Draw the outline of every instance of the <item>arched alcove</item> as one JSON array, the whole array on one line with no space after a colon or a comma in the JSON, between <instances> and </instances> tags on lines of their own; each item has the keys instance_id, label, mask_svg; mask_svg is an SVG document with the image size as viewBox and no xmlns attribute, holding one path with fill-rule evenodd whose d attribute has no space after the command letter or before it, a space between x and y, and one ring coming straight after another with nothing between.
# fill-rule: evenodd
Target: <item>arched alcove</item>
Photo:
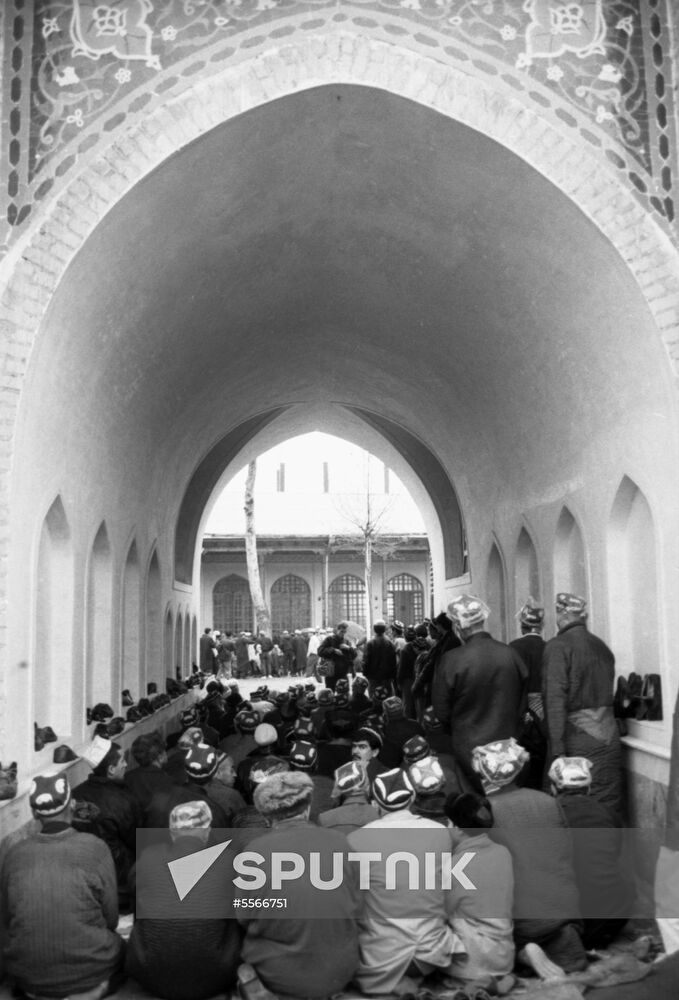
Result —
<instances>
[{"instance_id":1,"label":"arched alcove","mask_svg":"<svg viewBox=\"0 0 679 1000\"><path fill-rule=\"evenodd\" d=\"M174 655L174 643L175 639L174 632L174 625L172 608L168 608L165 615L163 634L163 678L167 676L174 676L174 667L173 663Z\"/></svg>"},{"instance_id":2,"label":"arched alcove","mask_svg":"<svg viewBox=\"0 0 679 1000\"><path fill-rule=\"evenodd\" d=\"M254 611L248 581L242 576L235 574L230 574L218 580L213 589L213 612L212 617L213 627L222 631L238 632L252 630L254 620Z\"/></svg>"},{"instance_id":3,"label":"arched alcove","mask_svg":"<svg viewBox=\"0 0 679 1000\"><path fill-rule=\"evenodd\" d=\"M634 671L643 675L660 672L660 634L657 567L657 542L652 514L645 496L632 480L625 475L620 485L611 510L607 535L607 561L610 632L611 644L615 652L617 671L624 674Z\"/></svg>"},{"instance_id":4,"label":"arched alcove","mask_svg":"<svg viewBox=\"0 0 679 1000\"><path fill-rule=\"evenodd\" d=\"M554 538L554 587L555 593L562 591L575 593L589 601L585 550L581 530L570 510L564 506L559 517Z\"/></svg>"},{"instance_id":5,"label":"arched alcove","mask_svg":"<svg viewBox=\"0 0 679 1000\"><path fill-rule=\"evenodd\" d=\"M197 620L194 614L191 624L191 666L193 666L193 661L197 658L198 642Z\"/></svg>"},{"instance_id":6,"label":"arched alcove","mask_svg":"<svg viewBox=\"0 0 679 1000\"><path fill-rule=\"evenodd\" d=\"M74 562L71 532L61 498L57 497L52 504L43 522L39 541L35 625L35 660L33 690L33 716L39 726L51 725L60 738L67 738L75 731L72 717L73 675L73 630Z\"/></svg>"},{"instance_id":7,"label":"arched alcove","mask_svg":"<svg viewBox=\"0 0 679 1000\"><path fill-rule=\"evenodd\" d=\"M489 556L486 573L486 585L485 594L477 595L484 599L490 608L491 612L488 623L488 627L494 637L507 642L507 622L506 589L504 563L497 543L493 543Z\"/></svg>"},{"instance_id":8,"label":"arched alcove","mask_svg":"<svg viewBox=\"0 0 679 1000\"><path fill-rule=\"evenodd\" d=\"M123 574L122 629L122 688L130 691L134 699L143 696L140 674L141 635L140 626L141 596L141 581L138 549L134 540L128 551Z\"/></svg>"},{"instance_id":9,"label":"arched alcove","mask_svg":"<svg viewBox=\"0 0 679 1000\"><path fill-rule=\"evenodd\" d=\"M271 600L270 604L272 627L273 632L280 632L286 629L290 631L311 626L311 591L308 583L302 578L294 574L286 574L275 581L271 588Z\"/></svg>"},{"instance_id":10,"label":"arched alcove","mask_svg":"<svg viewBox=\"0 0 679 1000\"><path fill-rule=\"evenodd\" d=\"M144 684L152 681L159 683L162 676L162 652L163 648L161 599L162 599L160 566L157 553L154 549L147 573L145 603L146 640L145 645L145 671Z\"/></svg>"},{"instance_id":11,"label":"arched alcove","mask_svg":"<svg viewBox=\"0 0 679 1000\"><path fill-rule=\"evenodd\" d=\"M517 610L524 603L528 596L532 596L537 599L541 599L541 587L537 554L533 541L527 530L522 526L517 542L515 558L514 587L515 598L517 605Z\"/></svg>"},{"instance_id":12,"label":"arched alcove","mask_svg":"<svg viewBox=\"0 0 679 1000\"><path fill-rule=\"evenodd\" d=\"M113 703L115 686L112 671L112 555L106 525L102 523L92 545L89 561L86 594L86 654L85 665L86 679L85 684L87 706L92 706L98 702Z\"/></svg>"},{"instance_id":13,"label":"arched alcove","mask_svg":"<svg viewBox=\"0 0 679 1000\"><path fill-rule=\"evenodd\" d=\"M342 620L348 620L359 624L365 628L366 622L366 591L365 582L359 577L354 574L344 574L335 578L330 584L328 592L328 602L329 624L334 625Z\"/></svg>"},{"instance_id":14,"label":"arched alcove","mask_svg":"<svg viewBox=\"0 0 679 1000\"><path fill-rule=\"evenodd\" d=\"M175 677L177 670L180 675L184 666L183 657L183 650L184 646L183 637L183 617L180 608L177 612L175 624L175 635L174 656L171 668L170 676Z\"/></svg>"},{"instance_id":15,"label":"arched alcove","mask_svg":"<svg viewBox=\"0 0 679 1000\"><path fill-rule=\"evenodd\" d=\"M424 614L424 589L422 583L414 575L407 573L400 573L390 578L387 583L387 612L389 620L400 620L406 625L423 622Z\"/></svg>"},{"instance_id":16,"label":"arched alcove","mask_svg":"<svg viewBox=\"0 0 679 1000\"><path fill-rule=\"evenodd\" d=\"M189 612L187 610L184 617L184 666L186 674L190 674L192 669L192 657L191 634L191 624Z\"/></svg>"}]
</instances>

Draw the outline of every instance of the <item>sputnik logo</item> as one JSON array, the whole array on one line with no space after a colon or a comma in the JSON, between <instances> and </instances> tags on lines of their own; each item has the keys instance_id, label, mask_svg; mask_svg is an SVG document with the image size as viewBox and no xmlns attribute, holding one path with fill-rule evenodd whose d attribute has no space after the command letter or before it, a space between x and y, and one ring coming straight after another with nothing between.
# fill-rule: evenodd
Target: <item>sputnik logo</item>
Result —
<instances>
[{"instance_id":1,"label":"sputnik logo","mask_svg":"<svg viewBox=\"0 0 679 1000\"><path fill-rule=\"evenodd\" d=\"M193 853L184 857L168 862L168 867L180 901L182 901L218 859L231 842L231 839L227 841Z\"/></svg>"}]
</instances>

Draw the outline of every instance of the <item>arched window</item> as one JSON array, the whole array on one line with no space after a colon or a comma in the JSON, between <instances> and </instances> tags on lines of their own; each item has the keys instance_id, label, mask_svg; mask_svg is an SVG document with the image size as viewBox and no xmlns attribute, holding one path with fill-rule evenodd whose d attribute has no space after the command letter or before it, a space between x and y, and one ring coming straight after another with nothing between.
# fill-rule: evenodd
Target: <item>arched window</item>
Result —
<instances>
[{"instance_id":1,"label":"arched window","mask_svg":"<svg viewBox=\"0 0 679 1000\"><path fill-rule=\"evenodd\" d=\"M554 549L554 572L555 594L562 591L574 593L588 600L588 593L584 546L580 529L570 511L564 507L559 518L556 531Z\"/></svg>"},{"instance_id":2,"label":"arched window","mask_svg":"<svg viewBox=\"0 0 679 1000\"><path fill-rule=\"evenodd\" d=\"M329 588L329 614L330 624L334 625L343 619L355 622L365 627L366 623L365 604L366 585L363 580L353 574L345 574L332 581Z\"/></svg>"},{"instance_id":3,"label":"arched window","mask_svg":"<svg viewBox=\"0 0 679 1000\"><path fill-rule=\"evenodd\" d=\"M517 543L515 563L515 596L517 604L516 611L521 607L529 596L540 599L541 591L537 555L532 539L526 530L522 527Z\"/></svg>"},{"instance_id":4,"label":"arched window","mask_svg":"<svg viewBox=\"0 0 679 1000\"><path fill-rule=\"evenodd\" d=\"M271 605L272 627L273 632L280 632L285 629L290 630L305 628L311 626L311 594L309 585L305 580L293 574L288 574L275 581L271 589Z\"/></svg>"},{"instance_id":5,"label":"arched window","mask_svg":"<svg viewBox=\"0 0 679 1000\"><path fill-rule=\"evenodd\" d=\"M111 632L112 610L112 564L111 551L106 526L102 523L95 538L90 555L87 588L86 619L86 697L87 705L91 706L99 702L111 703L114 701L112 679L112 636Z\"/></svg>"},{"instance_id":6,"label":"arched window","mask_svg":"<svg viewBox=\"0 0 679 1000\"><path fill-rule=\"evenodd\" d=\"M213 627L222 631L240 632L244 630L248 631L253 628L254 612L248 582L245 578L232 574L219 580L213 588L213 612L212 619ZM195 655L195 642L193 647Z\"/></svg>"},{"instance_id":7,"label":"arched window","mask_svg":"<svg viewBox=\"0 0 679 1000\"><path fill-rule=\"evenodd\" d=\"M643 494L627 476L623 478L611 511L607 538L609 609L611 628L611 643L615 653L618 672L627 674L633 671L642 674L656 672L660 658L658 608L658 586L656 560L656 539L651 511Z\"/></svg>"},{"instance_id":8,"label":"arched window","mask_svg":"<svg viewBox=\"0 0 679 1000\"><path fill-rule=\"evenodd\" d=\"M488 627L494 637L506 642L507 638L506 609L506 594L504 568L502 557L496 544L494 542L489 557L486 578L486 594L485 599L491 610Z\"/></svg>"},{"instance_id":9,"label":"arched window","mask_svg":"<svg viewBox=\"0 0 679 1000\"><path fill-rule=\"evenodd\" d=\"M403 573L391 578L387 585L387 604L389 621L398 620L407 625L421 622L424 616L424 589L420 581L414 575Z\"/></svg>"},{"instance_id":10,"label":"arched window","mask_svg":"<svg viewBox=\"0 0 679 1000\"><path fill-rule=\"evenodd\" d=\"M61 740L73 734L72 706L73 675L72 670L73 648L72 641L74 601L74 564L71 533L61 499L57 496L43 522L39 546L36 612L36 647L34 679L34 720L41 726L51 725Z\"/></svg>"},{"instance_id":11,"label":"arched window","mask_svg":"<svg viewBox=\"0 0 679 1000\"><path fill-rule=\"evenodd\" d=\"M129 549L124 571L123 586L122 656L122 688L129 690L135 699L142 696L140 681L140 571L137 547L134 540Z\"/></svg>"},{"instance_id":12,"label":"arched window","mask_svg":"<svg viewBox=\"0 0 679 1000\"><path fill-rule=\"evenodd\" d=\"M156 552L154 551L149 567L146 584L145 614L146 624L146 640L145 681L143 685L142 695L146 694L145 683L152 681L160 683L162 676L162 619L161 596L161 578L159 560Z\"/></svg>"}]
</instances>

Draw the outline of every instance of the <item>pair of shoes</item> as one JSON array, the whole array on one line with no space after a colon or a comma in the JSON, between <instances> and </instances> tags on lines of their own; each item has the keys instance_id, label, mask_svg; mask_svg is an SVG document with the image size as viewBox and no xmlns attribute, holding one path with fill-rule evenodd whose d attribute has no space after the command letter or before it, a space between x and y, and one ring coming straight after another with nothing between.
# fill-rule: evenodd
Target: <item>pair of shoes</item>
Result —
<instances>
[{"instance_id":1,"label":"pair of shoes","mask_svg":"<svg viewBox=\"0 0 679 1000\"><path fill-rule=\"evenodd\" d=\"M13 762L4 768L0 762L0 801L13 799L16 795L17 791L17 762Z\"/></svg>"},{"instance_id":2,"label":"pair of shoes","mask_svg":"<svg viewBox=\"0 0 679 1000\"><path fill-rule=\"evenodd\" d=\"M134 706L134 701L128 688L122 691L122 707L128 708Z\"/></svg>"},{"instance_id":3,"label":"pair of shoes","mask_svg":"<svg viewBox=\"0 0 679 1000\"><path fill-rule=\"evenodd\" d=\"M268 990L261 981L251 965L244 963L239 966L237 974L239 995L244 1000L278 1000L275 994Z\"/></svg>"},{"instance_id":4,"label":"pair of shoes","mask_svg":"<svg viewBox=\"0 0 679 1000\"><path fill-rule=\"evenodd\" d=\"M640 699L636 714L637 720L656 721L660 721L663 717L662 695L661 688L661 680L659 674L648 674L643 677L642 689Z\"/></svg>"},{"instance_id":5,"label":"pair of shoes","mask_svg":"<svg viewBox=\"0 0 679 1000\"><path fill-rule=\"evenodd\" d=\"M34 748L36 752L38 752L43 749L46 743L57 741L57 737L52 728L48 726L40 728L38 727L37 723L34 723Z\"/></svg>"}]
</instances>

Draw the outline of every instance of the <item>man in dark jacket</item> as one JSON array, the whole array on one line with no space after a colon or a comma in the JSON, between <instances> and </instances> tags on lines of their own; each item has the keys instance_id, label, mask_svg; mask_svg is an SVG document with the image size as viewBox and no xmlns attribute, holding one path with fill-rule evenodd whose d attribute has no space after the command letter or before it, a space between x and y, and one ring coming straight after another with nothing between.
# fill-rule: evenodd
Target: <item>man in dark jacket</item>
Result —
<instances>
[{"instance_id":1,"label":"man in dark jacket","mask_svg":"<svg viewBox=\"0 0 679 1000\"><path fill-rule=\"evenodd\" d=\"M412 637L407 641L400 654L397 672L397 687L404 704L406 717L415 719L416 715L415 702L411 689L415 678L415 664L419 655L429 649L428 638L428 630L426 625L420 624L414 628Z\"/></svg>"},{"instance_id":2,"label":"man in dark jacket","mask_svg":"<svg viewBox=\"0 0 679 1000\"><path fill-rule=\"evenodd\" d=\"M451 734L451 747L459 777L467 780L467 788L478 789L478 783L471 765L472 751L475 746L518 736L525 709L528 672L517 651L492 638L484 627L491 610L477 597L464 594L449 603L447 612L463 645L446 653L441 660L432 692L432 706L436 716Z\"/></svg>"},{"instance_id":3,"label":"man in dark jacket","mask_svg":"<svg viewBox=\"0 0 679 1000\"><path fill-rule=\"evenodd\" d=\"M204 631L199 640L200 668L204 673L211 674L216 673L218 667L217 652L217 644L211 633L211 629L208 626Z\"/></svg>"},{"instance_id":4,"label":"man in dark jacket","mask_svg":"<svg viewBox=\"0 0 679 1000\"><path fill-rule=\"evenodd\" d=\"M549 760L561 756L584 756L592 762L592 782L590 794L620 815L622 811L622 763L619 733L613 712L615 662L613 654L602 640L588 631L586 624L587 615L585 599L573 594L560 592L556 597L556 609L558 634L546 644L543 656L543 697L549 740Z\"/></svg>"},{"instance_id":5,"label":"man in dark jacket","mask_svg":"<svg viewBox=\"0 0 679 1000\"><path fill-rule=\"evenodd\" d=\"M129 911L130 902L128 884L129 873L134 861L136 842L136 829L142 825L142 814L133 795L123 782L127 765L123 752L119 744L97 737L83 756L94 768L87 779L73 790L73 798L79 803L88 802L96 807L96 816L91 830L108 844L112 855L116 871L119 905L122 910Z\"/></svg>"},{"instance_id":6,"label":"man in dark jacket","mask_svg":"<svg viewBox=\"0 0 679 1000\"><path fill-rule=\"evenodd\" d=\"M547 750L546 725L544 719L544 710L542 698L542 659L546 643L542 636L544 616L544 607L530 596L517 614L520 622L521 636L508 644L519 653L528 670L528 698L527 710L519 741L530 754L530 761L524 774L521 779L521 784L538 790L542 790Z\"/></svg>"},{"instance_id":7,"label":"man in dark jacket","mask_svg":"<svg viewBox=\"0 0 679 1000\"><path fill-rule=\"evenodd\" d=\"M386 622L377 620L373 625L374 637L366 643L363 665L363 672L369 683L369 689L371 697L376 686L384 686L388 688L389 692L393 694L393 686L396 679L397 661L395 645L386 635Z\"/></svg>"},{"instance_id":8,"label":"man in dark jacket","mask_svg":"<svg viewBox=\"0 0 679 1000\"><path fill-rule=\"evenodd\" d=\"M347 639L348 622L344 621L336 625L333 633L327 636L320 645L318 650L319 660L330 660L333 665L333 675L325 678L325 685L334 691L337 680L341 677L346 678L351 670L357 654L356 649Z\"/></svg>"}]
</instances>

